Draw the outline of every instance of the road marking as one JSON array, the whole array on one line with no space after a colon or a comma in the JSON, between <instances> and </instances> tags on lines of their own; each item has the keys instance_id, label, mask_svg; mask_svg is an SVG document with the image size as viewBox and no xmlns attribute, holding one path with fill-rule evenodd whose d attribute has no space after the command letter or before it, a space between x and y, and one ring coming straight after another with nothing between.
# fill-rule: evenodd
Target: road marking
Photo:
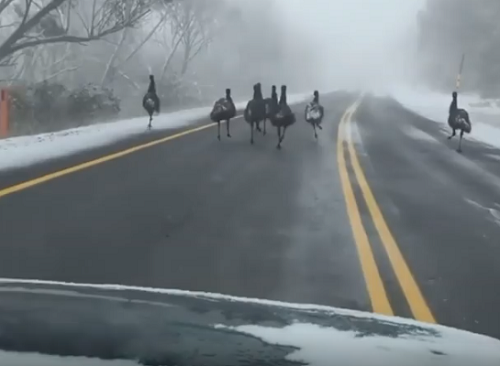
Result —
<instances>
[{"instance_id":1,"label":"road marking","mask_svg":"<svg viewBox=\"0 0 500 366\"><path fill-rule=\"evenodd\" d=\"M349 130L347 134L346 132L348 149L355 175L367 205L377 231L401 287L415 319L431 323L436 323L435 319L398 246L386 222L369 185L360 164L352 139L352 135L350 131L350 125L352 121L352 116L356 110L360 103L355 103L345 119L346 128Z\"/></svg>"},{"instance_id":2,"label":"road marking","mask_svg":"<svg viewBox=\"0 0 500 366\"><path fill-rule=\"evenodd\" d=\"M198 127L183 131L179 133L136 146L83 163L58 171L6 188L0 190L0 198L26 189L72 173L86 169L133 153L141 150L173 140L184 136L216 126L218 123L211 123ZM243 117L240 115L235 117L235 119Z\"/></svg>"},{"instance_id":3,"label":"road marking","mask_svg":"<svg viewBox=\"0 0 500 366\"><path fill-rule=\"evenodd\" d=\"M347 109L339 123L337 141L337 161L348 215L362 270L367 288L373 311L377 313L388 315L394 315L392 308L388 299L387 294L380 275L367 234L363 225L359 210L349 177L346 164L343 144L345 131L344 127L346 119L353 113L355 104Z\"/></svg>"}]
</instances>

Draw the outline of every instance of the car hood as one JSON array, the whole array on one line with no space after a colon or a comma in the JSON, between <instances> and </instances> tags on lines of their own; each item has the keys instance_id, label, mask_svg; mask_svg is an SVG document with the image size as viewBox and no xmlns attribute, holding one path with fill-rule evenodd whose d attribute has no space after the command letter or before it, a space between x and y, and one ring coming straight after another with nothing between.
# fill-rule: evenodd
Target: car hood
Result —
<instances>
[{"instance_id":1,"label":"car hood","mask_svg":"<svg viewBox=\"0 0 500 366\"><path fill-rule=\"evenodd\" d=\"M112 285L97 285L21 280L0 280L0 365L77 365L81 366L122 365L193 365L299 365L384 366L394 364L409 366L445 365L462 366L485 366L500 364L500 340L442 326L431 325L409 320L329 307L286 303L234 297L216 294Z\"/></svg>"}]
</instances>

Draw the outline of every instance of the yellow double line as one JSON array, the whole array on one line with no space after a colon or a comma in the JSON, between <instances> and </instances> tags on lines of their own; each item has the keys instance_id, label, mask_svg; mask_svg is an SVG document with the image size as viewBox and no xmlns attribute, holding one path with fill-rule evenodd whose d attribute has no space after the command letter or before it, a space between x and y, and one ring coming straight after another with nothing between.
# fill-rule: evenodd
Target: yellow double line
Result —
<instances>
[{"instance_id":1,"label":"yellow double line","mask_svg":"<svg viewBox=\"0 0 500 366\"><path fill-rule=\"evenodd\" d=\"M361 265L372 307L374 312L389 315L395 315L381 277L369 239L363 224L354 192L352 182L347 169L346 151L349 155L355 178L360 188L369 212L397 279L413 315L416 320L435 323L435 319L398 246L385 220L361 167L351 136L351 125L352 117L361 103L361 98L347 109L342 118L339 125L337 143L337 161L348 214Z\"/></svg>"}]
</instances>

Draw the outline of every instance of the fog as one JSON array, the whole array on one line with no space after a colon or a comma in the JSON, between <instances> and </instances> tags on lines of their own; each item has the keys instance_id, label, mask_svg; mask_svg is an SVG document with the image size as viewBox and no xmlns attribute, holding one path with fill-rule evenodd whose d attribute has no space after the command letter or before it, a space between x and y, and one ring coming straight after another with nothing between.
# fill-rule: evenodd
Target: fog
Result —
<instances>
[{"instance_id":1,"label":"fog","mask_svg":"<svg viewBox=\"0 0 500 366\"><path fill-rule=\"evenodd\" d=\"M229 87L238 102L252 97L252 85L261 81L265 95L269 94L270 86L286 84L290 93L303 93L317 89L323 92L340 89L371 91L388 91L397 86L415 84L418 59L415 51L417 37L416 24L418 11L424 7L425 0L182 0L153 8L150 13L131 28L127 27L86 43L57 43L24 49L11 59L3 58L6 66L0 68L0 82L21 86L38 85L46 81L51 85L59 85L66 89L59 98L48 92L55 103L38 103L33 97L22 102L23 108L13 112L13 119L21 121L18 125L37 130L59 129L70 121L77 124L90 123L80 102L78 119L72 114L57 117L49 126L46 121L55 119L55 112L39 121L30 121L48 110L47 105L52 104L51 111L59 108L56 104L62 104L67 112L65 95L87 93L81 90L89 83L111 91L119 100L109 97L107 91L100 93L114 105L106 114L97 113L89 119L94 120L143 115L140 100L147 87L149 73L156 74L158 91L165 111L209 105ZM93 23L88 19L90 2L78 2L78 7L66 8L72 15L70 35L85 36L85 23ZM0 46L15 29L19 16L12 5L2 12ZM195 20L190 28L192 40L179 31L184 23L178 21L187 14ZM45 29L42 24L17 42L23 43ZM53 10L51 14L55 25L65 17ZM97 0L103 4L114 0ZM28 98L21 92L20 99ZM27 104L33 110L28 113ZM23 4L20 0L12 4Z\"/></svg>"},{"instance_id":2,"label":"fog","mask_svg":"<svg viewBox=\"0 0 500 366\"><path fill-rule=\"evenodd\" d=\"M307 50L314 53L313 62L309 67L315 71L312 75L314 82L324 88L338 88L380 90L388 89L393 85L413 81L415 65L416 27L417 12L425 6L425 0L379 0L375 1L359 0L279 0L286 16L285 29L289 39L290 52L300 55L300 48L307 44ZM293 46L298 48L294 53Z\"/></svg>"},{"instance_id":3,"label":"fog","mask_svg":"<svg viewBox=\"0 0 500 366\"><path fill-rule=\"evenodd\" d=\"M226 23L224 33L217 35L212 45L212 52L197 59L196 68L198 76L208 84L216 85L217 90L231 86L237 95L251 95L251 85L261 81L266 91L270 84L287 84L292 92L302 92L315 88L323 90L341 89L383 91L402 84L414 84L416 75L417 13L425 6L425 0L380 0L374 1L352 0L227 0L228 4L238 9L239 16Z\"/></svg>"}]
</instances>

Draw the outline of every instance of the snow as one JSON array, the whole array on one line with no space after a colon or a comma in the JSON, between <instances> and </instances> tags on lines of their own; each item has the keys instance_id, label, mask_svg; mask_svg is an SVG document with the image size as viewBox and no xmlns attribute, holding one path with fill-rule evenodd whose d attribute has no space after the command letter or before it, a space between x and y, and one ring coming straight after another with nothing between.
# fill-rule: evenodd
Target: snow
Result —
<instances>
[{"instance_id":1,"label":"snow","mask_svg":"<svg viewBox=\"0 0 500 366\"><path fill-rule=\"evenodd\" d=\"M289 309L317 312L319 311L329 313L332 315L342 315L351 316L368 319L379 319L377 320L392 322L396 319L401 324L417 326L421 327L423 323L411 319L375 314L354 310L337 308L323 305L308 304L300 303L291 303L279 301L234 296L215 293L196 291L135 286L115 284L103 284L81 283L69 282L46 280L30 279L4 278L0 277L0 285L20 285L24 284L31 285L36 285L59 286L70 288L85 288L101 290L124 291L139 291L177 296L184 296L212 300L216 301L221 300L265 305L275 307L285 307ZM450 328L436 325L424 324L424 326L430 326L439 331ZM479 339L488 338L480 335L476 335ZM471 337L476 334L470 333Z\"/></svg>"},{"instance_id":2,"label":"snow","mask_svg":"<svg viewBox=\"0 0 500 366\"><path fill-rule=\"evenodd\" d=\"M297 323L282 328L251 325L245 325L233 327L218 325L217 327L245 333L256 337L268 343L293 347L298 349L287 356L288 360L307 364L313 366L320 366L332 364L347 366L377 366L396 365L415 366L440 364L455 365L479 365L492 365L497 363L500 358L500 350L497 342L471 342L469 334L451 329L442 330L439 338L421 335L417 338L397 337L393 338L379 336L357 337L357 331L339 331L334 328L321 327L315 324ZM444 354L447 361L442 360Z\"/></svg>"},{"instance_id":3,"label":"snow","mask_svg":"<svg viewBox=\"0 0 500 366\"><path fill-rule=\"evenodd\" d=\"M426 141L435 143L439 143L439 141L429 134L417 128L410 126L408 130L406 130L406 134L413 138L414 139L422 141Z\"/></svg>"},{"instance_id":4,"label":"snow","mask_svg":"<svg viewBox=\"0 0 500 366\"><path fill-rule=\"evenodd\" d=\"M466 109L469 113L472 124L472 132L466 138L484 143L496 148L500 148L500 108L493 103L488 107L481 107L477 105L486 101L480 99L478 96L469 94L459 95L459 107ZM451 94L439 93L421 89L395 88L390 94L407 108L416 112L424 117L435 121L443 125L443 133L449 133L449 128L447 124L448 112L449 105L451 101Z\"/></svg>"},{"instance_id":5,"label":"snow","mask_svg":"<svg viewBox=\"0 0 500 366\"><path fill-rule=\"evenodd\" d=\"M147 117L139 117L115 122L98 124L55 132L35 135L14 137L0 140L0 170L29 166L44 161L107 145L132 136L147 133ZM212 106L162 114L155 117L153 123L153 130L168 130L193 125L196 121L209 116ZM296 104L312 98L312 93L290 94L287 99L290 104ZM238 109L245 108L247 101L235 103Z\"/></svg>"},{"instance_id":6,"label":"snow","mask_svg":"<svg viewBox=\"0 0 500 366\"><path fill-rule=\"evenodd\" d=\"M330 327L322 327L316 324L296 323L281 328L277 327L249 324L232 327L214 323L215 328L229 329L252 335L269 343L295 347L297 350L288 355L289 360L301 361L313 366L332 364L332 359L337 364L347 366L367 365L372 366L383 366L391 364L403 364L413 366L432 364L441 356L435 352L444 354L449 365L467 365L474 364L478 366L497 364L500 357L500 349L498 340L484 336L439 325L425 324L414 320L318 305L298 304L259 299L238 297L213 293L109 284L90 284L28 279L0 278L0 285L34 285L59 286L68 288L75 288L117 291L140 291L196 298L212 301L220 300L315 312L324 312L323 316L343 315L360 319L374 319L387 323L423 327L437 331L438 337L427 335L425 331L418 335L391 337L376 336L360 337L355 331L341 330Z\"/></svg>"}]
</instances>

